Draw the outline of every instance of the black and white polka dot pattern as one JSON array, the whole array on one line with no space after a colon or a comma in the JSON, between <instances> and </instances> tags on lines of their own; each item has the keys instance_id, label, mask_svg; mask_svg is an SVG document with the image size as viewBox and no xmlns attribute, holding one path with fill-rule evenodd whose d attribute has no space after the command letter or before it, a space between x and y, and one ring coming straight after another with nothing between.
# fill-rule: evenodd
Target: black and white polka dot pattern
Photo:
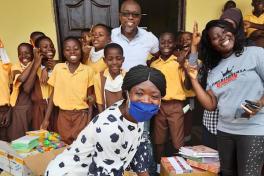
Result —
<instances>
[{"instance_id":1,"label":"black and white polka dot pattern","mask_svg":"<svg viewBox=\"0 0 264 176\"><path fill-rule=\"evenodd\" d=\"M81 176L82 175L96 175L101 176L105 175L109 176L121 176L124 170L132 160L141 141L141 137L143 129L143 123L136 124L129 121L124 118L119 110L119 106L123 101L119 101L118 103L103 112L97 116L93 118L92 122L81 132L76 140L70 147L61 154L56 157L47 167L46 175L52 176L75 175Z\"/></svg>"}]
</instances>

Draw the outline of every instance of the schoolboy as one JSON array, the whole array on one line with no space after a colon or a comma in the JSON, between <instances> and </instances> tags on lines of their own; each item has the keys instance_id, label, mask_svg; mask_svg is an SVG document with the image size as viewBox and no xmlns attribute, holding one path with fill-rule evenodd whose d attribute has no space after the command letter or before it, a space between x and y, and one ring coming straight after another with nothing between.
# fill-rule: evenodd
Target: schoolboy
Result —
<instances>
[{"instance_id":1,"label":"schoolboy","mask_svg":"<svg viewBox=\"0 0 264 176\"><path fill-rule=\"evenodd\" d=\"M169 130L172 140L173 145L175 149L179 149L184 143L184 114L182 109L183 107L183 102L186 98L183 86L185 77L183 69L181 68L176 56L173 55L176 45L175 35L172 33L167 32L162 34L159 39L160 58L154 61L151 66L161 71L165 76L167 84L166 95L162 99L160 110L154 120L154 142L156 145L156 161L160 164L160 159L164 150L164 145L167 139L167 131Z\"/></svg>"},{"instance_id":2,"label":"schoolboy","mask_svg":"<svg viewBox=\"0 0 264 176\"><path fill-rule=\"evenodd\" d=\"M97 102L99 112L103 112L102 111L116 102L122 99L122 92L121 88L125 74L125 73L121 68L124 61L123 52L123 51L122 47L118 44L114 43L109 43L104 49L104 56L105 54L104 61L107 65L107 69L101 72L96 74L94 80L94 86L96 98L96 104Z\"/></svg>"}]
</instances>

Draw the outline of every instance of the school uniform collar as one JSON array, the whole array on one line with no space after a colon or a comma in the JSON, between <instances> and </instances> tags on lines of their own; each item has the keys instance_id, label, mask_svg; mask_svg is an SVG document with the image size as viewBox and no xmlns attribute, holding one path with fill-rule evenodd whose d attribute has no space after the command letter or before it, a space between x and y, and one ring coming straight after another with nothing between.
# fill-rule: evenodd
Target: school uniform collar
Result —
<instances>
[{"instance_id":1,"label":"school uniform collar","mask_svg":"<svg viewBox=\"0 0 264 176\"><path fill-rule=\"evenodd\" d=\"M78 67L73 74L79 72L83 71L85 68L85 64L84 66L81 62ZM68 68L68 67L67 63L65 62L62 67L64 69L70 70Z\"/></svg>"},{"instance_id":2,"label":"school uniform collar","mask_svg":"<svg viewBox=\"0 0 264 176\"><path fill-rule=\"evenodd\" d=\"M112 80L112 77L110 76L109 69L108 68L104 70L103 76L107 78L109 75ZM122 76L123 77L124 77L126 73L122 68L120 73Z\"/></svg>"},{"instance_id":3,"label":"school uniform collar","mask_svg":"<svg viewBox=\"0 0 264 176\"><path fill-rule=\"evenodd\" d=\"M177 61L177 57L176 56L172 54L165 62L160 56L159 59L158 58L157 62L164 62L165 63L173 61Z\"/></svg>"}]
</instances>

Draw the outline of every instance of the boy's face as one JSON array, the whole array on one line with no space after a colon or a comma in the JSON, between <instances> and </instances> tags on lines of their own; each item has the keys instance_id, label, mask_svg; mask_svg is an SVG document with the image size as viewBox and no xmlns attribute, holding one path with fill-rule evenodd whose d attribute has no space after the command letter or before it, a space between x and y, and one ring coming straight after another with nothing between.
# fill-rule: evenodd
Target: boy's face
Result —
<instances>
[{"instance_id":1,"label":"boy's face","mask_svg":"<svg viewBox=\"0 0 264 176\"><path fill-rule=\"evenodd\" d=\"M97 51L103 49L107 43L108 44L110 41L110 37L105 28L100 26L96 26L98 27L93 28L92 35L93 36L92 39L92 43L95 48Z\"/></svg>"},{"instance_id":2,"label":"boy's face","mask_svg":"<svg viewBox=\"0 0 264 176\"><path fill-rule=\"evenodd\" d=\"M64 42L63 51L64 56L68 62L73 64L78 63L80 62L81 58L81 52L82 52L80 44L77 41L73 40L68 40Z\"/></svg>"},{"instance_id":3,"label":"boy's face","mask_svg":"<svg viewBox=\"0 0 264 176\"><path fill-rule=\"evenodd\" d=\"M106 53L104 60L110 72L111 72L115 74L119 74L120 72L120 70L124 61L124 58L121 52L118 48L109 48Z\"/></svg>"},{"instance_id":4,"label":"boy's face","mask_svg":"<svg viewBox=\"0 0 264 176\"><path fill-rule=\"evenodd\" d=\"M192 41L192 37L191 34L187 33L183 33L180 38L180 44L181 46L184 51L188 51L190 49Z\"/></svg>"},{"instance_id":5,"label":"boy's face","mask_svg":"<svg viewBox=\"0 0 264 176\"><path fill-rule=\"evenodd\" d=\"M262 14L264 11L264 0L252 0L252 6L254 7L254 11L255 11Z\"/></svg>"},{"instance_id":6,"label":"boy's face","mask_svg":"<svg viewBox=\"0 0 264 176\"><path fill-rule=\"evenodd\" d=\"M51 40L47 39L44 39L40 41L40 45L39 46L41 54L46 58L51 59L53 59L55 55L56 50L55 49L53 44Z\"/></svg>"},{"instance_id":7,"label":"boy's face","mask_svg":"<svg viewBox=\"0 0 264 176\"><path fill-rule=\"evenodd\" d=\"M173 34L168 33L164 33L162 36L160 36L159 42L159 46L162 58L163 57L168 57L172 55L174 50L176 46L175 36L174 38Z\"/></svg>"},{"instance_id":8,"label":"boy's face","mask_svg":"<svg viewBox=\"0 0 264 176\"><path fill-rule=\"evenodd\" d=\"M26 65L33 60L33 55L32 51L28 46L22 45L18 48L18 57L20 62L24 65Z\"/></svg>"}]
</instances>

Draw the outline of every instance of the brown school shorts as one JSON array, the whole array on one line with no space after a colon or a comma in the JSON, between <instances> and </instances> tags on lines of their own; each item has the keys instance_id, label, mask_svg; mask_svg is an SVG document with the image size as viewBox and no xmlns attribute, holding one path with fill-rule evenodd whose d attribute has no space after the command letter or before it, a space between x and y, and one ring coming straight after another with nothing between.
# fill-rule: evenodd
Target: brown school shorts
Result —
<instances>
[{"instance_id":1,"label":"brown school shorts","mask_svg":"<svg viewBox=\"0 0 264 176\"><path fill-rule=\"evenodd\" d=\"M157 144L165 144L168 138L168 133L169 131L172 140L173 146L177 149L184 145L184 114L182 109L183 107L183 101L175 100L171 100L167 101L162 101L161 105L160 110L154 119L154 143Z\"/></svg>"}]
</instances>

